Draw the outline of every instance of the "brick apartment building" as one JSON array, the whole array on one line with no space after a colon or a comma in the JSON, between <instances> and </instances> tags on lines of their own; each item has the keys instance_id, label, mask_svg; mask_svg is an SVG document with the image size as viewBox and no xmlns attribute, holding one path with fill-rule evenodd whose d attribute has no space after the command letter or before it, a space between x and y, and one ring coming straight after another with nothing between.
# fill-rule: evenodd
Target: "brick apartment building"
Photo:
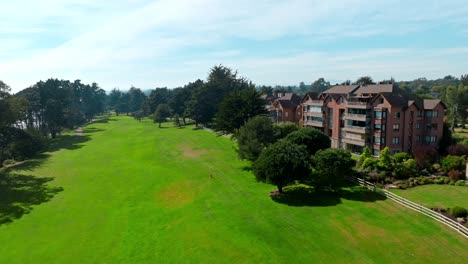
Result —
<instances>
[{"instance_id":1,"label":"brick apartment building","mask_svg":"<svg viewBox=\"0 0 468 264\"><path fill-rule=\"evenodd\" d=\"M315 127L330 136L333 148L343 148L355 152L361 152L364 146L369 146L374 155L379 155L380 150L387 146L394 152L404 151L411 152L416 147L424 144L436 147L443 134L443 122L445 106L440 100L432 100L422 99L406 93L392 84L378 84L374 85L340 85L334 86L320 94L307 93L300 102L300 106L296 118L302 119L303 126Z\"/></svg>"},{"instance_id":2,"label":"brick apartment building","mask_svg":"<svg viewBox=\"0 0 468 264\"><path fill-rule=\"evenodd\" d=\"M275 93L268 95L262 95L262 97L267 103L266 107L272 120L274 124L289 122L297 123L301 119L302 109L300 105L301 98L293 93Z\"/></svg>"}]
</instances>

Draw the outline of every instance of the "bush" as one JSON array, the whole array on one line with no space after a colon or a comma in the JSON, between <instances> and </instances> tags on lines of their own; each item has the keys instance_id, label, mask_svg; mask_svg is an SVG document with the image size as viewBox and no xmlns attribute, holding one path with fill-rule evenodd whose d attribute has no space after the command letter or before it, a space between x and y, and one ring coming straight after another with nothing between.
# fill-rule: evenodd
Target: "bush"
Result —
<instances>
[{"instance_id":1,"label":"bush","mask_svg":"<svg viewBox=\"0 0 468 264\"><path fill-rule=\"evenodd\" d=\"M465 186L465 181L463 180L459 180L455 182L455 185L458 186Z\"/></svg>"},{"instance_id":2,"label":"bush","mask_svg":"<svg viewBox=\"0 0 468 264\"><path fill-rule=\"evenodd\" d=\"M9 165L15 164L16 162L15 160L11 159L7 159L5 160L4 160L2 165L5 167Z\"/></svg>"},{"instance_id":3,"label":"bush","mask_svg":"<svg viewBox=\"0 0 468 264\"><path fill-rule=\"evenodd\" d=\"M18 133L18 137L11 145L11 152L15 158L22 160L26 158L30 158L32 157L41 151L45 150L48 145L48 139L39 131L34 129L31 129Z\"/></svg>"},{"instance_id":4,"label":"bush","mask_svg":"<svg viewBox=\"0 0 468 264\"><path fill-rule=\"evenodd\" d=\"M375 169L377 166L377 160L373 159L375 158L370 157L368 158L366 158L362 163L362 168L365 169L370 169L368 170Z\"/></svg>"},{"instance_id":5,"label":"bush","mask_svg":"<svg viewBox=\"0 0 468 264\"><path fill-rule=\"evenodd\" d=\"M451 209L451 214L455 217L467 217L468 213L467 209L463 208L464 207L455 206L455 207Z\"/></svg>"},{"instance_id":6,"label":"bush","mask_svg":"<svg viewBox=\"0 0 468 264\"><path fill-rule=\"evenodd\" d=\"M419 168L422 169L426 168L430 168L436 159L437 155L438 154L436 149L435 148L431 146L424 145L422 146L417 147L413 150L413 154Z\"/></svg>"},{"instance_id":7,"label":"bush","mask_svg":"<svg viewBox=\"0 0 468 264\"><path fill-rule=\"evenodd\" d=\"M448 178L449 176L450 180L455 181L462 180L463 174L462 172L454 169L453 169L448 172Z\"/></svg>"},{"instance_id":8,"label":"bush","mask_svg":"<svg viewBox=\"0 0 468 264\"><path fill-rule=\"evenodd\" d=\"M447 152L450 155L459 156L468 155L468 146L467 146L460 144L455 144L448 147Z\"/></svg>"},{"instance_id":9,"label":"bush","mask_svg":"<svg viewBox=\"0 0 468 264\"><path fill-rule=\"evenodd\" d=\"M449 171L454 169L457 170L464 170L465 166L465 156L457 156L449 155L443 159L441 163L441 166L444 171L449 172Z\"/></svg>"}]
</instances>

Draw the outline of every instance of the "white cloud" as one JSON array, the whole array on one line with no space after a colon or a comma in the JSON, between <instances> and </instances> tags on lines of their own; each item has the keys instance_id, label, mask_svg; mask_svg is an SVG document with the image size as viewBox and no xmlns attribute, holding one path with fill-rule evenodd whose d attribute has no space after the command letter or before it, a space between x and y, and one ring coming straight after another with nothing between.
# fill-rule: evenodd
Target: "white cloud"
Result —
<instances>
[{"instance_id":1,"label":"white cloud","mask_svg":"<svg viewBox=\"0 0 468 264\"><path fill-rule=\"evenodd\" d=\"M257 1L175 0L148 1L142 0L109 2L89 0L55 0L35 1L0 1L0 10L5 10L0 23L0 35L9 36L0 42L0 78L17 91L30 85L41 79L52 77L70 79L81 79L86 82L96 81L106 89L116 86L127 87L133 84L144 88L158 86L178 86L198 78L205 78L209 68L215 64L223 63L235 68L255 82L269 84L280 83L284 84L315 79L322 76L332 79L353 79L361 75L374 73L377 80L384 75L405 78L418 75L425 75L444 71L453 74L468 67L459 57L467 55L465 48L428 50L409 49L405 47L379 48L370 48L366 51L353 50L337 52L321 50L313 52L287 45L287 38L296 37L316 43L369 41L373 38L391 35L399 37L410 32L415 32L438 23L455 23L460 26L467 25L468 19L464 15L468 10L468 6L462 1L429 1L424 4L410 1L372 1L368 0L326 1L295 0L287 1L261 0ZM252 55L248 47L237 47L245 41L256 42L266 45L280 41L285 42L284 49L269 51L269 55ZM36 45L37 40L43 42L41 47Z\"/></svg>"}]
</instances>

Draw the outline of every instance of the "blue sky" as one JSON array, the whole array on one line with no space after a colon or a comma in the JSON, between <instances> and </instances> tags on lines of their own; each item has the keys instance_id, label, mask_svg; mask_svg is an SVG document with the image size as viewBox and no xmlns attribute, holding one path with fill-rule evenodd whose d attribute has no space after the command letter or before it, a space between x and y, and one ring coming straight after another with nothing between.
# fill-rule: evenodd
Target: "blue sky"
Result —
<instances>
[{"instance_id":1,"label":"blue sky","mask_svg":"<svg viewBox=\"0 0 468 264\"><path fill-rule=\"evenodd\" d=\"M376 80L394 78L398 80L410 80L421 77L438 78L450 74L458 77L468 72L468 2L464 0L427 1L309 0L282 1L278 0L236 1L194 0L172 0L148 1L144 0L108 1L82 0L0 1L0 78L16 92L46 78L79 79L87 83L96 82L107 91L115 87L127 90L131 85L145 89L157 87L177 87L199 78L204 80L213 65L222 64L237 70L239 74L260 85L293 85L303 81L309 84L320 77L335 82L369 75Z\"/></svg>"}]
</instances>

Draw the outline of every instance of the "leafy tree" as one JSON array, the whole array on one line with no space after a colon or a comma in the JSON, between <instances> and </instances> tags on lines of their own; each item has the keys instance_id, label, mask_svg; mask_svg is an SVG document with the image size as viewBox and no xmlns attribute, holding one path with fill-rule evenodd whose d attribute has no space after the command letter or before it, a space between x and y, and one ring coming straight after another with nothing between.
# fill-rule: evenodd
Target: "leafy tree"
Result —
<instances>
[{"instance_id":1,"label":"leafy tree","mask_svg":"<svg viewBox=\"0 0 468 264\"><path fill-rule=\"evenodd\" d=\"M180 128L181 126L180 119L178 114L175 114L173 118L174 120L174 125Z\"/></svg>"},{"instance_id":2,"label":"leafy tree","mask_svg":"<svg viewBox=\"0 0 468 264\"><path fill-rule=\"evenodd\" d=\"M164 87L165 88L157 88L151 91L150 95L147 99L147 103L149 107L151 113L154 113L159 105L162 104L168 104L172 98L173 95L171 90L168 89Z\"/></svg>"},{"instance_id":3,"label":"leafy tree","mask_svg":"<svg viewBox=\"0 0 468 264\"><path fill-rule=\"evenodd\" d=\"M270 86L261 86L259 89L260 93L263 95L271 95L273 92L273 88Z\"/></svg>"},{"instance_id":4,"label":"leafy tree","mask_svg":"<svg viewBox=\"0 0 468 264\"><path fill-rule=\"evenodd\" d=\"M132 86L128 92L129 96L129 111L131 112L135 112L141 110L142 110L143 103L144 103L146 99L146 95L138 88L136 88Z\"/></svg>"},{"instance_id":5,"label":"leafy tree","mask_svg":"<svg viewBox=\"0 0 468 264\"><path fill-rule=\"evenodd\" d=\"M359 78L358 78L355 83L355 84L368 85L375 84L375 83L370 76L363 76Z\"/></svg>"},{"instance_id":6,"label":"leafy tree","mask_svg":"<svg viewBox=\"0 0 468 264\"><path fill-rule=\"evenodd\" d=\"M137 120L140 122L141 122L141 121L144 116L144 114L142 110L138 110L140 111L136 111L132 113L132 116Z\"/></svg>"},{"instance_id":7,"label":"leafy tree","mask_svg":"<svg viewBox=\"0 0 468 264\"><path fill-rule=\"evenodd\" d=\"M295 132L288 134L285 139L293 143L306 146L309 156L314 155L318 150L330 148L331 142L328 136L323 133L319 130L312 128L305 127Z\"/></svg>"},{"instance_id":8,"label":"leafy tree","mask_svg":"<svg viewBox=\"0 0 468 264\"><path fill-rule=\"evenodd\" d=\"M393 170L393 176L399 179L405 179L416 175L417 171L417 164L415 160L413 159L406 159L396 165Z\"/></svg>"},{"instance_id":9,"label":"leafy tree","mask_svg":"<svg viewBox=\"0 0 468 264\"><path fill-rule=\"evenodd\" d=\"M372 158L372 156L370 148L367 146L365 146L361 154L357 163L357 167L363 168L364 161L369 158Z\"/></svg>"},{"instance_id":10,"label":"leafy tree","mask_svg":"<svg viewBox=\"0 0 468 264\"><path fill-rule=\"evenodd\" d=\"M461 75L461 82L464 86L468 86L468 74L464 74L466 75Z\"/></svg>"},{"instance_id":11,"label":"leafy tree","mask_svg":"<svg viewBox=\"0 0 468 264\"><path fill-rule=\"evenodd\" d=\"M277 140L285 138L289 134L299 130L299 127L295 124L291 122L285 122L287 123L274 124L273 128L274 130L274 135L276 139Z\"/></svg>"},{"instance_id":12,"label":"leafy tree","mask_svg":"<svg viewBox=\"0 0 468 264\"><path fill-rule=\"evenodd\" d=\"M169 106L174 112L175 113L179 115L179 117L182 117L184 124L186 123L185 119L188 113L187 108L192 97L193 92L204 84L204 82L203 81L198 79L194 82L192 84L192 82L186 85L182 88L177 88L173 90L173 96L171 100L169 102Z\"/></svg>"},{"instance_id":13,"label":"leafy tree","mask_svg":"<svg viewBox=\"0 0 468 264\"><path fill-rule=\"evenodd\" d=\"M422 145L415 148L414 147L413 154L415 159L417 163L418 168L423 169L430 168L435 161L437 157L437 151L434 147L426 145Z\"/></svg>"},{"instance_id":14,"label":"leafy tree","mask_svg":"<svg viewBox=\"0 0 468 264\"><path fill-rule=\"evenodd\" d=\"M232 92L231 94L225 97L220 106L216 118L216 130L221 131L227 134L232 134L238 129L250 118L258 115L267 114L265 107L265 101L261 97L260 93L258 92L252 87L252 88Z\"/></svg>"},{"instance_id":15,"label":"leafy tree","mask_svg":"<svg viewBox=\"0 0 468 264\"><path fill-rule=\"evenodd\" d=\"M277 186L279 192L283 193L283 187L296 180L300 180L306 178L310 173L310 166L307 153L305 146L300 146L285 140L281 140L264 149L258 158L253 164L253 172L258 181L263 181L274 184Z\"/></svg>"},{"instance_id":16,"label":"leafy tree","mask_svg":"<svg viewBox=\"0 0 468 264\"><path fill-rule=\"evenodd\" d=\"M312 162L314 168L313 181L314 186L320 188L324 187L333 188L337 187L345 178L345 176L351 175L355 162L351 157L351 153L345 150L341 149L327 149L323 150L318 150L313 157L313 164Z\"/></svg>"},{"instance_id":17,"label":"leafy tree","mask_svg":"<svg viewBox=\"0 0 468 264\"><path fill-rule=\"evenodd\" d=\"M159 124L159 128L161 127L161 123L167 120L165 119L171 115L171 112L169 106L166 104L159 104L154 114L154 120L155 124L157 121Z\"/></svg>"},{"instance_id":18,"label":"leafy tree","mask_svg":"<svg viewBox=\"0 0 468 264\"><path fill-rule=\"evenodd\" d=\"M312 83L312 84L309 91L312 92L320 93L330 88L331 86L329 82L325 81L325 79L324 78L320 78L318 79Z\"/></svg>"},{"instance_id":19,"label":"leafy tree","mask_svg":"<svg viewBox=\"0 0 468 264\"><path fill-rule=\"evenodd\" d=\"M246 159L252 161L256 160L264 148L273 143L275 140L273 136L273 128L271 119L267 117L263 116L257 116L248 120L239 130L238 134L236 135L238 144L238 154L241 159Z\"/></svg>"},{"instance_id":20,"label":"leafy tree","mask_svg":"<svg viewBox=\"0 0 468 264\"><path fill-rule=\"evenodd\" d=\"M388 171L389 170L392 168L392 157L390 153L390 149L389 147L385 147L382 151L380 151L377 165L380 170Z\"/></svg>"},{"instance_id":21,"label":"leafy tree","mask_svg":"<svg viewBox=\"0 0 468 264\"><path fill-rule=\"evenodd\" d=\"M108 103L111 108L115 110L116 110L119 104L120 99L122 95L122 92L116 88L114 88L110 93L108 96ZM117 112L116 114L118 115Z\"/></svg>"}]
</instances>

